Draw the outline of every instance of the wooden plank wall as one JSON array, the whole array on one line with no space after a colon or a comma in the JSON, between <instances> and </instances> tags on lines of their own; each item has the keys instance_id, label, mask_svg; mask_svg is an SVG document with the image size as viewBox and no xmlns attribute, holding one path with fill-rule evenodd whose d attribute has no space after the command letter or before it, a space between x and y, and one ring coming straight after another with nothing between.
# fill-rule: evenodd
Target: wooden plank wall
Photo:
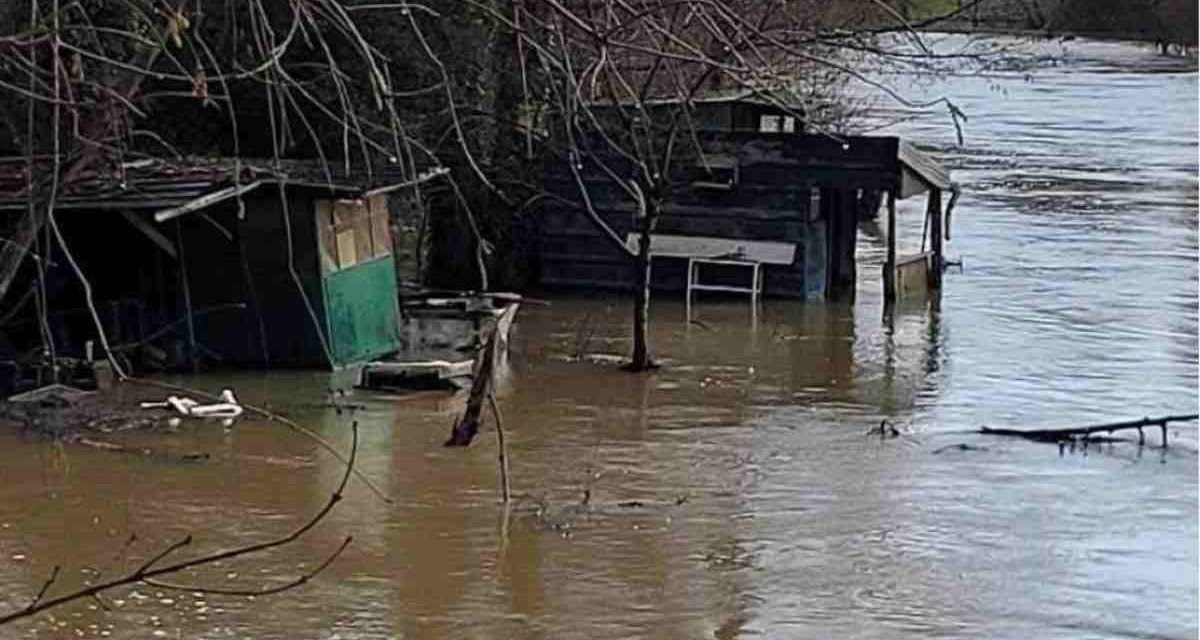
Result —
<instances>
[{"instance_id":1,"label":"wooden plank wall","mask_svg":"<svg viewBox=\"0 0 1200 640\"><path fill-rule=\"evenodd\" d=\"M266 330L266 339L272 365L305 366L329 366L324 350L308 309L289 270L287 237L283 208L277 191L273 188L246 201L246 216L244 220L233 219L240 237ZM295 268L323 332L328 332L321 282L321 272L313 196L288 189L288 206ZM241 274L241 270L225 272L229 278Z\"/></svg>"},{"instance_id":2,"label":"wooden plank wall","mask_svg":"<svg viewBox=\"0 0 1200 640\"><path fill-rule=\"evenodd\" d=\"M656 228L656 233L723 237L734 239L784 241L798 244L794 264L765 268L765 294L801 298L823 297L828 291L840 296L853 291L855 208L854 189L892 188L896 174L896 138L851 138L848 146L825 137L799 134L732 133L701 133L701 144L706 153L738 157L739 183L729 192L692 188L698 154L676 158L672 171L673 192ZM542 283L553 286L628 289L634 281L634 263L580 209L549 198L540 220ZM634 230L634 203L590 160L583 165L584 182L597 213L621 236ZM546 189L566 200L580 202L578 187L567 165L557 162L546 167ZM658 260L654 265L653 286L658 289L683 290L685 275L683 260ZM809 212L813 186L821 189L822 212L814 215ZM632 175L632 167L616 161L608 162L617 175Z\"/></svg>"}]
</instances>

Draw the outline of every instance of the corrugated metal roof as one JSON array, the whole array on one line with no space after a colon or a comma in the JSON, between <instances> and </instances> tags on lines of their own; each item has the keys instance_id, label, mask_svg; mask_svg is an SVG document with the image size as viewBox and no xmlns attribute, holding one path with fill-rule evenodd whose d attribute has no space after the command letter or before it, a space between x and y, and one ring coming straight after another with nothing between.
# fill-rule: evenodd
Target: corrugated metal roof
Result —
<instances>
[{"instance_id":1,"label":"corrugated metal roof","mask_svg":"<svg viewBox=\"0 0 1200 640\"><path fill-rule=\"evenodd\" d=\"M228 158L186 158L178 160L147 160L103 167L87 172L61 189L56 198L56 209L80 209L113 210L146 209L163 210L182 207L215 192L256 182L287 185L295 187L359 193L374 188L420 180L394 164L350 168L326 166L314 161L237 160ZM29 192L28 167L24 159L0 160L0 210L24 210L28 205Z\"/></svg>"}]
</instances>

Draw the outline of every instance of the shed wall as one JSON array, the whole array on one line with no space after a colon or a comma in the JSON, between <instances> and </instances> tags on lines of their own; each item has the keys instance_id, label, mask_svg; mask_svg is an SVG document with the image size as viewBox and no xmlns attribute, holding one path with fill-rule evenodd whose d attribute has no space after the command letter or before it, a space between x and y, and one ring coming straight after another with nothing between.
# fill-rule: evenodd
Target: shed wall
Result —
<instances>
[{"instance_id":1,"label":"shed wall","mask_svg":"<svg viewBox=\"0 0 1200 640\"><path fill-rule=\"evenodd\" d=\"M302 366L329 366L318 327L311 317L316 316L321 332L326 331L326 312L322 293L316 228L312 197L288 190L286 213L277 191L271 190L270 195L260 196L246 202L246 216L237 225L245 253L246 264L265 331L266 345L273 365ZM290 265L294 265L301 287L292 276ZM291 262L289 260L289 223L290 229Z\"/></svg>"},{"instance_id":2,"label":"shed wall","mask_svg":"<svg viewBox=\"0 0 1200 640\"><path fill-rule=\"evenodd\" d=\"M738 182L729 192L697 188L690 184L697 158L676 158L672 172L673 193L664 206L655 233L789 242L798 245L792 265L768 265L764 270L764 294L809 299L845 293L847 277L852 295L855 213L854 189L893 187L896 174L896 139L856 139L848 147L819 135L736 133L701 133L701 143L705 153L737 158ZM548 199L541 222L542 282L550 286L628 288L634 283L634 261L606 236L585 211L555 199ZM582 169L583 182L596 213L622 237L635 230L635 204L599 166L588 160ZM683 260L656 259L652 273L652 286L657 289L683 290L687 271ZM568 166L558 163L546 168L546 188L569 202L580 202L578 185ZM631 175L633 168L611 159L607 165L617 175ZM811 188L820 188L822 207L810 212Z\"/></svg>"}]
</instances>

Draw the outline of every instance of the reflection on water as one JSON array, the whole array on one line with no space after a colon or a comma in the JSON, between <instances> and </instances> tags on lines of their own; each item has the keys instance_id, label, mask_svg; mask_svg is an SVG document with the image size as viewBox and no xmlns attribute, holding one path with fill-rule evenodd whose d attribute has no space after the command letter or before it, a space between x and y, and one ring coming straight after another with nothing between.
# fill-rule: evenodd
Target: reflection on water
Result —
<instances>
[{"instance_id":1,"label":"reflection on water","mask_svg":"<svg viewBox=\"0 0 1200 640\"><path fill-rule=\"evenodd\" d=\"M301 574L353 533L355 543L324 575L290 594L252 600L136 586L38 618L18 628L27 637L214 638L493 638L990 637L1187 638L1197 630L1197 465L1195 424L1173 428L1169 450L1122 443L1061 456L1053 446L972 435L977 425L1060 425L1195 410L1197 363L1196 77L1124 45L1072 43L1084 61L1020 74L951 78L944 87L972 117L962 149L944 119L919 119L904 125L913 137L932 142L964 185L949 250L965 267L948 273L940 314L921 305L902 307L883 324L876 278L883 247L861 238L862 282L855 307L770 301L756 323L740 300L706 301L697 308L700 324L684 324L682 300L655 300L653 347L670 365L652 376L632 376L580 356L627 353L628 301L599 295L561 298L522 310L501 400L518 501L503 541L493 436L487 432L467 451L440 447L460 400L354 395L357 410L338 412L326 404L337 375L292 372L197 378L197 386L234 386L241 398L285 411L346 449L351 419L360 424L359 467L396 499L387 505L356 482L330 519L296 545L261 560L210 567L184 578L217 587L268 584ZM58 562L64 565L61 588L130 568L189 531L198 534L191 553L283 533L322 505L342 472L335 460L280 426L246 419L233 430L185 423L176 433L120 437L151 452L128 455L0 437L0 595L5 607L23 606ZM920 238L920 202L902 208L903 239ZM863 435L885 417L906 433L889 441ZM179 462L191 450L211 455L203 464Z\"/></svg>"}]
</instances>

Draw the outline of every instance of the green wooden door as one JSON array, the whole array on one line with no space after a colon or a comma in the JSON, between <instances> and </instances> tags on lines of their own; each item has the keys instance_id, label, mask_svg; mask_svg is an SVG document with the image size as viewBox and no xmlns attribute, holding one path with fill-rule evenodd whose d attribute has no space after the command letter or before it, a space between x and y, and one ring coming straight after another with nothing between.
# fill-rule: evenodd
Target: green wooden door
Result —
<instances>
[{"instance_id":1,"label":"green wooden door","mask_svg":"<svg viewBox=\"0 0 1200 640\"><path fill-rule=\"evenodd\" d=\"M315 208L319 239L322 280L330 346L336 366L347 365L378 357L397 350L399 346L398 309L398 289L385 196L366 199L317 200Z\"/></svg>"},{"instance_id":2,"label":"green wooden door","mask_svg":"<svg viewBox=\"0 0 1200 640\"><path fill-rule=\"evenodd\" d=\"M336 365L346 365L378 357L397 350L399 341L397 287L393 257L387 255L324 275L324 289L331 345Z\"/></svg>"}]
</instances>

